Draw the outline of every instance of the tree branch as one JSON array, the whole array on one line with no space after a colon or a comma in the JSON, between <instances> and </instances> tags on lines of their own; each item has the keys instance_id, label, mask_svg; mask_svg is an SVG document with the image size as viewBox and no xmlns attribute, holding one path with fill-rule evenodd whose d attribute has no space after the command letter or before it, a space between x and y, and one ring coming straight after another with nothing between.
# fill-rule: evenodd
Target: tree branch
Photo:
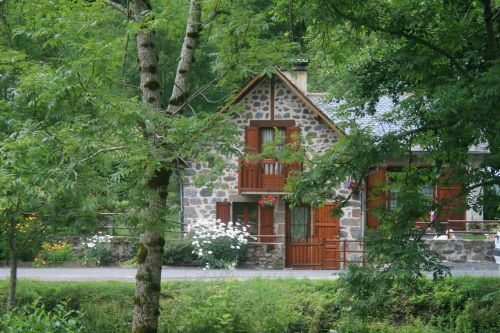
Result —
<instances>
[{"instance_id":1,"label":"tree branch","mask_svg":"<svg viewBox=\"0 0 500 333\"><path fill-rule=\"evenodd\" d=\"M89 156L79 161L80 164L92 159L98 155L102 153L113 151L122 150L126 149L125 148L124 146L116 146L118 147L113 147L100 149L95 152Z\"/></svg>"},{"instance_id":2,"label":"tree branch","mask_svg":"<svg viewBox=\"0 0 500 333\"><path fill-rule=\"evenodd\" d=\"M332 2L327 1L323 2L328 6L339 16L347 20L357 24L365 27L373 31L385 33L412 41L427 47L436 53L448 59L451 63L461 74L466 75L466 71L464 67L456 60L452 53L420 37L406 32L401 30L396 30L379 26L375 24L367 23L371 21L364 19L364 20L349 14L343 12L337 7Z\"/></svg>"},{"instance_id":3,"label":"tree branch","mask_svg":"<svg viewBox=\"0 0 500 333\"><path fill-rule=\"evenodd\" d=\"M493 26L493 14L492 9L491 0L481 0L483 7L483 14L484 24L486 32L486 59L491 60L495 60L497 57L497 45L495 33Z\"/></svg>"},{"instance_id":4,"label":"tree branch","mask_svg":"<svg viewBox=\"0 0 500 333\"><path fill-rule=\"evenodd\" d=\"M9 45L10 48L13 49L13 42L11 30L10 30L7 19L4 12L4 8L6 1L2 0L1 2L0 0L0 17L6 33Z\"/></svg>"},{"instance_id":5,"label":"tree branch","mask_svg":"<svg viewBox=\"0 0 500 333\"><path fill-rule=\"evenodd\" d=\"M128 17L129 15L129 11L122 5L111 0L104 0L104 2L115 9L119 11L123 14Z\"/></svg>"}]
</instances>

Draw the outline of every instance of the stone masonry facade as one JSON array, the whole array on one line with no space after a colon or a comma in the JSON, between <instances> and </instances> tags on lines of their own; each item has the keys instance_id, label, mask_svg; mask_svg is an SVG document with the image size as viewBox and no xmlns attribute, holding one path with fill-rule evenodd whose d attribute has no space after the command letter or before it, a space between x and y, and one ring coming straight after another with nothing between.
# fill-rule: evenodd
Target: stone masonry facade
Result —
<instances>
[{"instance_id":1,"label":"stone masonry facade","mask_svg":"<svg viewBox=\"0 0 500 333\"><path fill-rule=\"evenodd\" d=\"M219 180L219 184L212 189L205 187L196 187L194 179L200 173L209 172L208 166L197 163L185 169L183 180L183 201L184 223L189 224L198 219L215 218L216 208L216 203L224 201L233 202L257 202L263 195L238 195L238 157L233 157L228 162L228 166ZM303 141L303 146L309 155L320 153L332 145L338 140L337 133L323 120L315 116L312 110L276 76L274 82L274 120L295 120L295 126L300 128ZM239 150L243 152L245 136L245 128L249 126L251 120L271 120L271 114L271 84L273 80L265 78L249 92L237 105L242 111L233 117L240 134ZM277 236L276 241L271 250L268 245L251 246L249 253L249 266L264 268L275 268L284 267L284 255L285 215L286 203L280 199L274 210L274 231ZM340 221L340 239L359 239L363 234L362 225L361 202L359 196L353 196L349 203L344 209L344 214ZM339 188L336 193L347 196L350 192L347 188L348 183ZM351 243L349 249L359 249L357 244Z\"/></svg>"}]
</instances>

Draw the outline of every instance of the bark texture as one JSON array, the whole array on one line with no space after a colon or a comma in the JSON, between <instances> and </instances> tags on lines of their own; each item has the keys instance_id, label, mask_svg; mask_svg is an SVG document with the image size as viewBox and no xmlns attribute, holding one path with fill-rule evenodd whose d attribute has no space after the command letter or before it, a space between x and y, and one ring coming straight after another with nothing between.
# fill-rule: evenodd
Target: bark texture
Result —
<instances>
[{"instance_id":1,"label":"bark texture","mask_svg":"<svg viewBox=\"0 0 500 333\"><path fill-rule=\"evenodd\" d=\"M163 236L152 230L147 230L141 235L138 247L137 263L136 286L134 300L134 310L132 330L133 333L156 333L158 330L159 302L161 287L161 272L164 242Z\"/></svg>"},{"instance_id":2,"label":"bark texture","mask_svg":"<svg viewBox=\"0 0 500 333\"><path fill-rule=\"evenodd\" d=\"M8 238L10 250L10 270L9 287L7 303L7 308L14 308L16 304L16 300L17 278L18 251L16 239L15 234L15 230L16 222L13 218L9 224Z\"/></svg>"},{"instance_id":3,"label":"bark texture","mask_svg":"<svg viewBox=\"0 0 500 333\"><path fill-rule=\"evenodd\" d=\"M179 108L189 96L189 74L191 66L194 61L194 53L199 37L201 25L201 1L197 0L191 0L190 3L189 17L186 27L186 31L182 47L171 97L168 105L167 112L172 113L176 113L179 109Z\"/></svg>"},{"instance_id":4,"label":"bark texture","mask_svg":"<svg viewBox=\"0 0 500 333\"><path fill-rule=\"evenodd\" d=\"M163 167L152 171L148 176L145 185L145 198L147 205L142 218L146 231L141 235L138 247L136 285L134 300L134 309L132 325L132 333L156 333L158 329L158 319L160 311L159 303L161 284L161 271L164 245L162 219L166 206L167 189L170 177L170 172L167 168ZM133 18L142 24L142 29L136 36L140 77L140 87L142 95L142 103L161 113L163 108L161 89L157 72L157 64L158 60L154 40L154 32L149 29L147 20L151 7L148 0L134 0L133 7ZM157 134L144 134L150 145L151 159L161 161L161 142L157 138ZM162 126L155 126L157 131L162 131Z\"/></svg>"},{"instance_id":5,"label":"bark texture","mask_svg":"<svg viewBox=\"0 0 500 333\"><path fill-rule=\"evenodd\" d=\"M157 70L158 57L156 51L154 37L154 31L149 30L147 26L148 22L144 18L151 10L151 6L148 0L134 0L133 15L135 20L142 22L143 28L136 36L140 76L140 87L142 95L142 102L147 105L158 109L163 107L161 89L158 77Z\"/></svg>"}]
</instances>

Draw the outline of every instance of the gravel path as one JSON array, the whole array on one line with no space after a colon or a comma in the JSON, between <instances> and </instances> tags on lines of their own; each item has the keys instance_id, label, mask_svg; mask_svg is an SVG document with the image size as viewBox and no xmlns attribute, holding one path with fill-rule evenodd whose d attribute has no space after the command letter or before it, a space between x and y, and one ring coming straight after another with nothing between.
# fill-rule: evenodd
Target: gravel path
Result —
<instances>
[{"instance_id":1,"label":"gravel path","mask_svg":"<svg viewBox=\"0 0 500 333\"><path fill-rule=\"evenodd\" d=\"M327 270L262 270L238 269L233 271L219 270L204 270L197 268L173 267L167 267L162 270L162 281L183 280L201 280L224 279L230 278L237 279L262 278L267 279L285 278L332 279L337 279L341 271ZM134 282L136 271L134 268L25 268L19 268L17 276L21 279L31 279L53 281L103 281L108 280L127 281ZM452 275L461 276L465 275L474 276L493 276L500 277L500 271L499 266L494 263L468 263L460 264L452 263ZM0 279L8 279L9 275L9 268L0 268Z\"/></svg>"}]
</instances>

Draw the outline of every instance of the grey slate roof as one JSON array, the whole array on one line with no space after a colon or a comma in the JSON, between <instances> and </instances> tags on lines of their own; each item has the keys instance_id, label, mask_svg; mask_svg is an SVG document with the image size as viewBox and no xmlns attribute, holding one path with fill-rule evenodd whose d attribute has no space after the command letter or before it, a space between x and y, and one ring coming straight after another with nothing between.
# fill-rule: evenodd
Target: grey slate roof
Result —
<instances>
[{"instance_id":1,"label":"grey slate roof","mask_svg":"<svg viewBox=\"0 0 500 333\"><path fill-rule=\"evenodd\" d=\"M323 94L311 94L307 96L315 104L336 123L340 124L346 121L346 120L355 121L357 125L363 128L370 128L375 135L383 135L403 129L403 122L396 119L390 118L388 113L395 107L395 104L391 98L387 96L383 96L376 105L375 108L376 112L372 115L365 114L361 117L348 117L350 118L341 117L339 108L347 103L343 100L335 100L329 99ZM349 128L345 127L346 134L349 134ZM403 100L406 97L402 97Z\"/></svg>"},{"instance_id":2,"label":"grey slate roof","mask_svg":"<svg viewBox=\"0 0 500 333\"><path fill-rule=\"evenodd\" d=\"M386 134L393 133L403 130L410 130L411 126L406 125L401 119L395 119L391 112L396 106L392 98L385 96L381 97L375 107L375 113L372 115L366 113L361 116L355 117L351 115L346 118L342 116L341 106L345 106L346 100L337 100L329 98L326 94L316 94L312 93L307 95L309 99L338 125L342 128L346 134L349 134L349 126L342 126L342 123L352 121L362 128L369 128L374 135L381 136ZM488 146L485 142L481 144L469 147L469 153L474 154L484 154L489 152ZM403 95L398 99L401 101L411 96L409 95ZM411 150L418 151L422 151L421 146L416 146Z\"/></svg>"}]
</instances>

